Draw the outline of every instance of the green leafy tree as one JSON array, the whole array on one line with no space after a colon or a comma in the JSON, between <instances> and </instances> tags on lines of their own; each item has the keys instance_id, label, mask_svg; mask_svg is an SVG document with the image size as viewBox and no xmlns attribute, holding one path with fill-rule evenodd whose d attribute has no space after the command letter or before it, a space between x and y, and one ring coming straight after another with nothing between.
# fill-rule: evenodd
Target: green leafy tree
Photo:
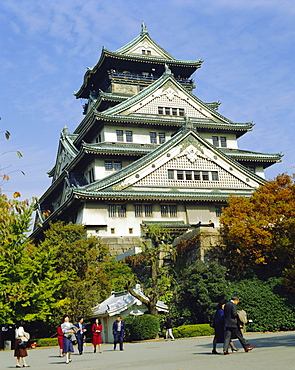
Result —
<instances>
[{"instance_id":1,"label":"green leafy tree","mask_svg":"<svg viewBox=\"0 0 295 370\"><path fill-rule=\"evenodd\" d=\"M187 323L205 323L210 321L216 309L217 304L222 300L228 297L228 284L226 280L226 268L214 262L206 264L202 261L198 260L184 269L181 276L179 276L180 280L177 291L178 291L177 299L176 303L179 316L182 316L184 321Z\"/></svg>"},{"instance_id":2,"label":"green leafy tree","mask_svg":"<svg viewBox=\"0 0 295 370\"><path fill-rule=\"evenodd\" d=\"M51 265L52 261L47 254L38 250L27 236L29 231L33 207L27 200L23 201L18 200L20 193L14 193L14 199L9 199L4 195L0 195L0 293L1 297L0 304L0 314L1 322L6 322L10 323L21 318L30 321L37 319L41 319L45 320L50 315L54 302L54 296L58 290L63 277L57 275Z\"/></svg>"},{"instance_id":3,"label":"green leafy tree","mask_svg":"<svg viewBox=\"0 0 295 370\"><path fill-rule=\"evenodd\" d=\"M295 263L295 185L294 181L295 177L283 174L276 177L276 179L268 182L257 189L250 198L232 196L229 201L229 205L224 211L220 219L223 239L225 247L223 252L232 273L235 274L248 268L261 269L264 273L268 272L279 275L284 271L289 280L288 282L289 286L294 286L294 274L293 274Z\"/></svg>"}]
</instances>

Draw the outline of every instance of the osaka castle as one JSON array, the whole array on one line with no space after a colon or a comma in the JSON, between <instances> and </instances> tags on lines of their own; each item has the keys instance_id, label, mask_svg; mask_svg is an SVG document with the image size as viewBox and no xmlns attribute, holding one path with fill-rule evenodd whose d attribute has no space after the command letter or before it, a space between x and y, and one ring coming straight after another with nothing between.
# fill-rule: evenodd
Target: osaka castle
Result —
<instances>
[{"instance_id":1,"label":"osaka castle","mask_svg":"<svg viewBox=\"0 0 295 370\"><path fill-rule=\"evenodd\" d=\"M35 226L31 236L36 240L40 240L49 223L59 220L85 225L88 234L99 236L104 244L109 245L113 254L118 255L140 245L147 234L151 224L157 223L170 230L174 237L178 237L203 225L214 225L218 231L220 215L230 195L250 196L253 190L265 182L264 169L281 160L282 155L249 151L238 148L238 138L252 130L253 122L234 122L218 112L220 102L204 102L193 93L194 82L190 76L202 66L202 60L181 60L173 57L152 39L143 22L140 34L124 46L113 52L103 48L96 66L87 69L81 87L74 94L77 99L84 99L84 117L73 133L69 133L66 127L61 131L55 165L47 173L52 179L52 183L39 200L36 210Z\"/></svg>"}]
</instances>

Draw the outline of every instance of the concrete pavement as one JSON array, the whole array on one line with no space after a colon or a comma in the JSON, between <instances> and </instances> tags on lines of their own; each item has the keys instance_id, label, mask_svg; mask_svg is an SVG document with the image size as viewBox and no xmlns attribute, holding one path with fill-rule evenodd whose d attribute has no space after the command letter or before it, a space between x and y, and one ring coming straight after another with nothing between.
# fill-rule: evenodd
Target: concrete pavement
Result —
<instances>
[{"instance_id":1,"label":"concrete pavement","mask_svg":"<svg viewBox=\"0 0 295 370\"><path fill-rule=\"evenodd\" d=\"M224 356L222 352L222 345L218 344L217 351L221 352L218 356L211 354L213 337L201 337L171 341L158 340L124 344L124 351L114 351L112 344L103 344L103 353L94 353L91 345L84 346L84 355L78 356L76 347L70 364L65 364L64 358L58 357L58 348L38 348L28 351L27 362L31 369L45 370L56 369L54 370L65 369L73 370L82 369L104 369L115 370L122 369L131 370L135 369L152 370L189 370L193 369L212 370L236 368L240 370L286 370L295 369L295 331L289 332L254 334L246 334L248 341L255 347L253 351L245 353L236 339L235 344L239 352ZM15 359L12 351L0 351L0 370L15 368Z\"/></svg>"}]
</instances>

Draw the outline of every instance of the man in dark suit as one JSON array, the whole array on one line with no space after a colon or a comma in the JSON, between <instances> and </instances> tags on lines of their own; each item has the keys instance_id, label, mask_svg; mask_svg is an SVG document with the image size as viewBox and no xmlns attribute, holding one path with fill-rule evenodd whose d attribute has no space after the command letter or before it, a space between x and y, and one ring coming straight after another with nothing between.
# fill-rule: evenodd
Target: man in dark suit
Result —
<instances>
[{"instance_id":1,"label":"man in dark suit","mask_svg":"<svg viewBox=\"0 0 295 370\"><path fill-rule=\"evenodd\" d=\"M238 329L237 318L238 318L237 309L236 305L239 303L239 297L233 297L230 301L225 304L224 309L224 320L225 330L224 343L223 350L225 355L229 354L228 349L231 338L238 338L246 353L247 352L251 351L254 347L250 345L248 341L244 338L239 328Z\"/></svg>"},{"instance_id":2,"label":"man in dark suit","mask_svg":"<svg viewBox=\"0 0 295 370\"><path fill-rule=\"evenodd\" d=\"M116 348L117 343L121 344L120 345L120 351L123 351L123 341L125 326L124 322L120 316L118 316L116 320L113 324L114 345L114 351Z\"/></svg>"},{"instance_id":3,"label":"man in dark suit","mask_svg":"<svg viewBox=\"0 0 295 370\"><path fill-rule=\"evenodd\" d=\"M81 317L78 319L78 323L75 324L75 325L78 329L77 333L76 334L78 346L79 355L82 355L83 353L83 348L84 334L87 330L86 331L86 327L83 321L84 321L83 317Z\"/></svg>"}]
</instances>

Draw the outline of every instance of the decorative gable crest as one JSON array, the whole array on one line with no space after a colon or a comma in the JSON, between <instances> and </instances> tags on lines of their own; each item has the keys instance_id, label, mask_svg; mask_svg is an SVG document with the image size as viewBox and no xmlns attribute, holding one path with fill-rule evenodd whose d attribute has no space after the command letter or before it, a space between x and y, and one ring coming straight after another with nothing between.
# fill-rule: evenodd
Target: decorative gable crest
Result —
<instances>
[{"instance_id":1,"label":"decorative gable crest","mask_svg":"<svg viewBox=\"0 0 295 370\"><path fill-rule=\"evenodd\" d=\"M204 159L211 160L208 156L204 155L204 154L201 148L198 148L191 144L190 146L189 146L176 156L178 158L185 156L191 163L195 163L200 157Z\"/></svg>"}]
</instances>

